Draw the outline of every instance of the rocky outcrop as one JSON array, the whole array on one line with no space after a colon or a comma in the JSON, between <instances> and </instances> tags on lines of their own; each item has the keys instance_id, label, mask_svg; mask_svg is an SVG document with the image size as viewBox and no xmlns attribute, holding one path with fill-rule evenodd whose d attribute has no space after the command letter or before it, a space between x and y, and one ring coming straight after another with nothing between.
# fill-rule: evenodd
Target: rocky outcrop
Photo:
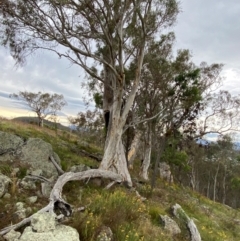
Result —
<instances>
[{"instance_id":1,"label":"rocky outcrop","mask_svg":"<svg viewBox=\"0 0 240 241\"><path fill-rule=\"evenodd\" d=\"M17 232L13 230L11 230L11 231L7 233L4 237L6 241L16 241L20 239L18 238L22 235L21 234L20 232Z\"/></svg>"},{"instance_id":2,"label":"rocky outcrop","mask_svg":"<svg viewBox=\"0 0 240 241\"><path fill-rule=\"evenodd\" d=\"M44 176L48 178L53 176L57 176L58 174L55 167L53 165L49 160L49 156L53 156L55 160L58 164L60 164L60 160L57 154L53 152L52 146L48 143L38 138L30 138L22 148L21 151L21 158L20 156L21 161L25 162L31 166L31 170L35 170L38 169L42 170Z\"/></svg>"},{"instance_id":3,"label":"rocky outcrop","mask_svg":"<svg viewBox=\"0 0 240 241\"><path fill-rule=\"evenodd\" d=\"M201 241L201 237L199 232L193 220L189 218L189 217L182 208L179 204L175 204L172 208L173 212L174 215L179 219L185 222L189 230L191 237L191 241Z\"/></svg>"},{"instance_id":4,"label":"rocky outcrop","mask_svg":"<svg viewBox=\"0 0 240 241\"><path fill-rule=\"evenodd\" d=\"M2 161L6 160L6 155L8 156L10 155L17 154L20 149L24 143L24 141L19 137L15 135L8 133L7 133L0 131L0 161Z\"/></svg>"},{"instance_id":5,"label":"rocky outcrop","mask_svg":"<svg viewBox=\"0 0 240 241\"><path fill-rule=\"evenodd\" d=\"M178 234L182 232L181 231L177 223L172 219L166 215L160 215L161 221L164 227L165 230L166 228L167 232L168 230L170 234L173 235L173 236Z\"/></svg>"},{"instance_id":6,"label":"rocky outcrop","mask_svg":"<svg viewBox=\"0 0 240 241\"><path fill-rule=\"evenodd\" d=\"M48 160L51 155L59 165L60 164L60 160L57 154L53 152L52 145L38 138L30 138L25 142L19 137L10 133L0 132L0 161L11 161L12 164L16 161L20 162L24 165L29 167L29 171L30 173L40 169L42 171L42 175L48 178L58 175L57 171L53 164Z\"/></svg>"},{"instance_id":7,"label":"rocky outcrop","mask_svg":"<svg viewBox=\"0 0 240 241\"><path fill-rule=\"evenodd\" d=\"M46 213L47 212L43 213L38 213L34 215L31 221L31 226L27 227L26 227L21 236L20 236L18 232L12 231L3 237L5 238L9 241L79 241L79 234L74 228L56 223L54 214Z\"/></svg>"},{"instance_id":8,"label":"rocky outcrop","mask_svg":"<svg viewBox=\"0 0 240 241\"><path fill-rule=\"evenodd\" d=\"M0 173L0 198L4 196L5 193L7 193L10 182L11 184L11 179L8 177Z\"/></svg>"}]
</instances>

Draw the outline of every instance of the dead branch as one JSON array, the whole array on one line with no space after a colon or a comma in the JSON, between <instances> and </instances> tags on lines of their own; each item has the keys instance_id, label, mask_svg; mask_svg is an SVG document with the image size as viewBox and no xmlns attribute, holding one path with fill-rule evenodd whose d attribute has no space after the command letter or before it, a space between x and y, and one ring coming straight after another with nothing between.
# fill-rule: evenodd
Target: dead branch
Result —
<instances>
[{"instance_id":1,"label":"dead branch","mask_svg":"<svg viewBox=\"0 0 240 241\"><path fill-rule=\"evenodd\" d=\"M50 183L53 182L48 179L42 176L39 176L30 174L25 177L26 178L33 179L34 180L38 180L46 183Z\"/></svg>"},{"instance_id":2,"label":"dead branch","mask_svg":"<svg viewBox=\"0 0 240 241\"><path fill-rule=\"evenodd\" d=\"M50 160L53 164L57 170L58 174L60 175L64 174L64 172L58 164L53 157L54 156L50 156L49 158Z\"/></svg>"},{"instance_id":3,"label":"dead branch","mask_svg":"<svg viewBox=\"0 0 240 241\"><path fill-rule=\"evenodd\" d=\"M122 178L120 175L110 171L96 169L92 169L82 172L75 173L71 172L67 172L60 176L59 177L56 182L51 192L49 200L50 200L49 204L45 207L38 211L38 213L41 212L49 212L53 213L56 209L60 210L63 215L66 216L70 216L72 212L72 208L71 207L62 197L62 191L63 187L67 182L72 181L78 181L91 178L103 178L112 180L116 183L120 183L122 182ZM0 231L0 235L4 235L10 231L15 230L29 223L31 220L34 214L29 217L23 220L17 224L7 227L1 230Z\"/></svg>"}]
</instances>

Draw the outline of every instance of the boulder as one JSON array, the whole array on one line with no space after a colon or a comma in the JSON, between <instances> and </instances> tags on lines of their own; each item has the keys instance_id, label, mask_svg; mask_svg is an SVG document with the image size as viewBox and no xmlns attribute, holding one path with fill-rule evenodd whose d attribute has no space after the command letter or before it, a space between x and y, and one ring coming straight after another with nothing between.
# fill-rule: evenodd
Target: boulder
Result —
<instances>
[{"instance_id":1,"label":"boulder","mask_svg":"<svg viewBox=\"0 0 240 241\"><path fill-rule=\"evenodd\" d=\"M36 196L32 196L28 198L28 202L32 204L37 202L38 197Z\"/></svg>"},{"instance_id":2,"label":"boulder","mask_svg":"<svg viewBox=\"0 0 240 241\"><path fill-rule=\"evenodd\" d=\"M25 204L22 202L18 202L15 204L15 208L18 210L14 213L13 217L17 220L21 220L25 218L26 218L27 214L27 209L26 211Z\"/></svg>"},{"instance_id":3,"label":"boulder","mask_svg":"<svg viewBox=\"0 0 240 241\"><path fill-rule=\"evenodd\" d=\"M34 215L31 221L31 226L33 231L40 233L42 233L54 230L56 227L55 215L48 213L44 212L46 213L38 213Z\"/></svg>"},{"instance_id":4,"label":"boulder","mask_svg":"<svg viewBox=\"0 0 240 241\"><path fill-rule=\"evenodd\" d=\"M73 228L68 226L57 224L55 220L55 216L54 214L46 213L38 213L33 216L31 223L31 226L25 228L25 229L19 240L20 241L74 241L79 241L79 235L77 231Z\"/></svg>"},{"instance_id":5,"label":"boulder","mask_svg":"<svg viewBox=\"0 0 240 241\"><path fill-rule=\"evenodd\" d=\"M5 160L4 154L16 154L16 152L18 152L24 143L24 141L19 137L15 135L8 133L7 133L0 131L0 161L5 161Z\"/></svg>"},{"instance_id":6,"label":"boulder","mask_svg":"<svg viewBox=\"0 0 240 241\"><path fill-rule=\"evenodd\" d=\"M25 163L30 165L30 170L33 171L38 169L42 170L43 175L47 178L58 175L57 170L49 159L50 156L53 156L55 160L58 164L60 164L60 160L57 154L53 152L52 146L48 143L38 138L29 138L25 145L22 148L22 154L20 158L22 162L26 162Z\"/></svg>"},{"instance_id":7,"label":"boulder","mask_svg":"<svg viewBox=\"0 0 240 241\"><path fill-rule=\"evenodd\" d=\"M48 143L38 138L30 138L25 142L19 137L15 135L9 133L1 132L0 130L0 161L11 161L12 163L20 161L24 165L30 168L29 169L28 173L32 173L37 170L41 170L43 176L47 178L54 177L58 176L57 170L49 159L51 155L60 166L60 160L57 154L53 150L51 144Z\"/></svg>"},{"instance_id":8,"label":"boulder","mask_svg":"<svg viewBox=\"0 0 240 241\"><path fill-rule=\"evenodd\" d=\"M20 232L17 232L13 230L11 230L11 231L7 233L4 237L6 241L16 241L20 239L18 238L22 235L21 234Z\"/></svg>"},{"instance_id":9,"label":"boulder","mask_svg":"<svg viewBox=\"0 0 240 241\"><path fill-rule=\"evenodd\" d=\"M4 193L6 194L2 197L5 199L11 199L11 194L9 193Z\"/></svg>"},{"instance_id":10,"label":"boulder","mask_svg":"<svg viewBox=\"0 0 240 241\"><path fill-rule=\"evenodd\" d=\"M187 224L187 226L189 229L191 236L191 241L201 241L201 237L199 232L193 220L191 219L190 219Z\"/></svg>"},{"instance_id":11,"label":"boulder","mask_svg":"<svg viewBox=\"0 0 240 241\"><path fill-rule=\"evenodd\" d=\"M0 173L0 198L4 196L5 193L7 193L10 182L11 184L11 179L8 177Z\"/></svg>"},{"instance_id":12,"label":"boulder","mask_svg":"<svg viewBox=\"0 0 240 241\"><path fill-rule=\"evenodd\" d=\"M179 204L175 204L172 208L173 212L174 215L179 219L185 222L189 230L191 237L191 241L201 241L201 236L193 220L189 218L189 217L182 208Z\"/></svg>"},{"instance_id":13,"label":"boulder","mask_svg":"<svg viewBox=\"0 0 240 241\"><path fill-rule=\"evenodd\" d=\"M36 182L32 180L25 177L20 181L20 186L24 189L29 190L33 190L37 188L37 187L35 183Z\"/></svg>"},{"instance_id":14,"label":"boulder","mask_svg":"<svg viewBox=\"0 0 240 241\"><path fill-rule=\"evenodd\" d=\"M171 235L175 235L181 233L181 231L177 223L172 219L166 215L162 216L164 215L160 215L161 220L163 224L164 228L165 229L170 232Z\"/></svg>"}]
</instances>

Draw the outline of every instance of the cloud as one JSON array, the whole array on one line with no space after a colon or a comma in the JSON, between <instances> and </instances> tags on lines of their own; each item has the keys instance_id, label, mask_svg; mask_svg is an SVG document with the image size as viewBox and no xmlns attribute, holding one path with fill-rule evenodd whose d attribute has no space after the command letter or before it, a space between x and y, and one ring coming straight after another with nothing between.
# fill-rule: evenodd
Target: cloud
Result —
<instances>
[{"instance_id":1,"label":"cloud","mask_svg":"<svg viewBox=\"0 0 240 241\"><path fill-rule=\"evenodd\" d=\"M240 2L235 0L226 1L222 0L217 1L213 0L198 0L192 1L184 0L182 3L182 12L179 16L178 24L175 29L177 38L177 47L189 49L193 51L193 56L197 62L205 61L210 62L218 62L223 63L232 67L236 66L240 67L239 58L236 52L240 47L240 20L239 16L240 12Z\"/></svg>"},{"instance_id":2,"label":"cloud","mask_svg":"<svg viewBox=\"0 0 240 241\"><path fill-rule=\"evenodd\" d=\"M193 61L197 64L203 61L210 63L224 63L225 65L222 75L226 78L223 87L235 95L240 93L239 81L240 79L240 59L239 55L240 43L240 1L234 0L196 0L192 1L186 0L182 0L181 4L182 12L179 14L177 23L173 30L176 34L176 49L189 49L193 55ZM19 91L46 92L63 94L68 104L62 111L66 115L75 115L80 111L84 111L85 107L83 101L83 97L88 95L81 84L86 81L84 71L79 67L75 65L71 65L69 61L65 59L59 59L57 55L44 51L38 51L27 59L27 64L16 69L14 66L15 62L6 49L0 46L0 102L0 108L11 108L15 107L22 108L19 104L6 96L12 93L16 93Z\"/></svg>"},{"instance_id":3,"label":"cloud","mask_svg":"<svg viewBox=\"0 0 240 241\"><path fill-rule=\"evenodd\" d=\"M0 75L1 79L0 86L1 90L0 94L1 100L1 106L15 107L22 108L26 108L24 104L16 100L11 100L9 97L10 94L22 91L38 92L39 91L43 92L63 94L68 104L64 109L66 111L66 115L76 115L79 111L83 111L84 109L83 97L87 95L86 91L82 87L82 82L85 81L85 74L81 68L77 66L71 66L67 60L63 59L59 59L54 55L52 53L44 52L37 53L29 58L25 66L16 68L14 65L14 61L7 51L0 47L0 57L1 61L0 68Z\"/></svg>"}]
</instances>

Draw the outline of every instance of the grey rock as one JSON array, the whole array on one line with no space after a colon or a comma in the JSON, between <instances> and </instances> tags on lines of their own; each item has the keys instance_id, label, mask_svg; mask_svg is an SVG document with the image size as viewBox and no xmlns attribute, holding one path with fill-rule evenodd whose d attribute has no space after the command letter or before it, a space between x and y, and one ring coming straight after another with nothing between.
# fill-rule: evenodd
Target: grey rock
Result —
<instances>
[{"instance_id":1,"label":"grey rock","mask_svg":"<svg viewBox=\"0 0 240 241\"><path fill-rule=\"evenodd\" d=\"M17 232L13 230L12 230L9 232L5 235L4 234L4 238L8 241L16 241L20 239L18 238L22 235L21 234L20 232Z\"/></svg>"},{"instance_id":2,"label":"grey rock","mask_svg":"<svg viewBox=\"0 0 240 241\"><path fill-rule=\"evenodd\" d=\"M6 194L2 197L5 199L10 199L11 198L11 194L7 193L4 193Z\"/></svg>"},{"instance_id":3,"label":"grey rock","mask_svg":"<svg viewBox=\"0 0 240 241\"><path fill-rule=\"evenodd\" d=\"M8 177L0 173L0 198L4 196L4 195L8 190L9 184L11 183L11 179Z\"/></svg>"},{"instance_id":4,"label":"grey rock","mask_svg":"<svg viewBox=\"0 0 240 241\"><path fill-rule=\"evenodd\" d=\"M35 214L31 222L31 226L26 228L25 229L22 235L19 240L20 241L79 241L79 234L74 228L63 225L57 225L55 220L55 216L54 214L46 213L38 213L36 214Z\"/></svg>"},{"instance_id":5,"label":"grey rock","mask_svg":"<svg viewBox=\"0 0 240 241\"><path fill-rule=\"evenodd\" d=\"M11 203L10 205L9 203L5 205L5 208L6 210L11 208Z\"/></svg>"},{"instance_id":6,"label":"grey rock","mask_svg":"<svg viewBox=\"0 0 240 241\"><path fill-rule=\"evenodd\" d=\"M174 215L181 220L185 222L189 230L191 237L191 241L201 241L201 236L194 222L185 212L179 204L175 204L172 208L173 212Z\"/></svg>"},{"instance_id":7,"label":"grey rock","mask_svg":"<svg viewBox=\"0 0 240 241\"><path fill-rule=\"evenodd\" d=\"M101 229L101 230L96 239L96 241L112 241L113 239L113 235L112 231L109 227L103 226Z\"/></svg>"},{"instance_id":8,"label":"grey rock","mask_svg":"<svg viewBox=\"0 0 240 241\"><path fill-rule=\"evenodd\" d=\"M56 153L54 153L51 145L41 139L37 138L29 138L29 139L26 144L26 145L23 146L22 151L21 161L22 161L31 166L30 170L34 170L38 169L42 170L43 175L48 178L53 176L57 176L58 174L53 164L49 161L49 157L52 155L58 164L60 163L60 160Z\"/></svg>"},{"instance_id":9,"label":"grey rock","mask_svg":"<svg viewBox=\"0 0 240 241\"><path fill-rule=\"evenodd\" d=\"M176 222L172 219L166 215L162 216L164 215L160 215L161 220L163 224L164 228L165 229L171 233L171 235L175 235L181 233L181 230Z\"/></svg>"},{"instance_id":10,"label":"grey rock","mask_svg":"<svg viewBox=\"0 0 240 241\"><path fill-rule=\"evenodd\" d=\"M39 170L41 170L40 173L47 178L54 176L56 177L58 174L56 169L49 159L51 155L60 166L60 160L57 154L53 151L52 146L48 143L38 138L30 138L25 142L19 137L15 135L3 132L0 131L0 161L8 161L13 163L20 160L23 166L27 166L30 171L33 175L37 175ZM15 170L16 174L19 170Z\"/></svg>"},{"instance_id":11,"label":"grey rock","mask_svg":"<svg viewBox=\"0 0 240 241\"><path fill-rule=\"evenodd\" d=\"M32 213L32 208L31 207L27 207L26 210L27 215L30 215L28 214Z\"/></svg>"},{"instance_id":12,"label":"grey rock","mask_svg":"<svg viewBox=\"0 0 240 241\"><path fill-rule=\"evenodd\" d=\"M24 207L24 203L22 202L17 202L15 205L15 206L18 211L23 209Z\"/></svg>"},{"instance_id":13,"label":"grey rock","mask_svg":"<svg viewBox=\"0 0 240 241\"><path fill-rule=\"evenodd\" d=\"M80 172L85 171L91 169L90 167L83 164L78 164L80 165L75 165L71 167L69 171L72 172Z\"/></svg>"},{"instance_id":14,"label":"grey rock","mask_svg":"<svg viewBox=\"0 0 240 241\"><path fill-rule=\"evenodd\" d=\"M27 178L23 178L20 182L20 186L24 189L30 190L33 189L33 190L37 188L35 183L36 182Z\"/></svg>"},{"instance_id":15,"label":"grey rock","mask_svg":"<svg viewBox=\"0 0 240 241\"><path fill-rule=\"evenodd\" d=\"M191 219L190 219L187 224L188 227L191 235L191 241L201 241L201 237L199 232L193 220Z\"/></svg>"},{"instance_id":16,"label":"grey rock","mask_svg":"<svg viewBox=\"0 0 240 241\"><path fill-rule=\"evenodd\" d=\"M37 202L38 197L37 196L33 196L28 198L29 203L33 203L32 204L36 202Z\"/></svg>"},{"instance_id":17,"label":"grey rock","mask_svg":"<svg viewBox=\"0 0 240 241\"><path fill-rule=\"evenodd\" d=\"M24 143L24 141L19 137L15 135L8 133L7 133L0 131L0 161L5 161L3 153L4 154L8 153L15 154L17 152Z\"/></svg>"},{"instance_id":18,"label":"grey rock","mask_svg":"<svg viewBox=\"0 0 240 241\"><path fill-rule=\"evenodd\" d=\"M55 215L49 213L43 212L45 213L36 213L33 217L31 221L31 225L33 230L38 233L47 232L55 229L56 225L55 219Z\"/></svg>"},{"instance_id":19,"label":"grey rock","mask_svg":"<svg viewBox=\"0 0 240 241\"><path fill-rule=\"evenodd\" d=\"M18 210L14 213L14 217L18 219L22 219L26 218L27 214L27 211L25 207L24 208L25 204L22 202L18 202L15 204L15 208Z\"/></svg>"},{"instance_id":20,"label":"grey rock","mask_svg":"<svg viewBox=\"0 0 240 241\"><path fill-rule=\"evenodd\" d=\"M41 169L37 169L32 171L27 172L27 174L31 174L37 176L42 176L43 175L43 171Z\"/></svg>"},{"instance_id":21,"label":"grey rock","mask_svg":"<svg viewBox=\"0 0 240 241\"><path fill-rule=\"evenodd\" d=\"M175 217L180 218L181 216L181 211L184 215L182 216L187 216L184 211L180 205L176 203L172 208L173 213Z\"/></svg>"},{"instance_id":22,"label":"grey rock","mask_svg":"<svg viewBox=\"0 0 240 241\"><path fill-rule=\"evenodd\" d=\"M14 219L19 220L21 220L27 217L26 210L27 209L21 209L23 210L16 211L13 215Z\"/></svg>"}]
</instances>

